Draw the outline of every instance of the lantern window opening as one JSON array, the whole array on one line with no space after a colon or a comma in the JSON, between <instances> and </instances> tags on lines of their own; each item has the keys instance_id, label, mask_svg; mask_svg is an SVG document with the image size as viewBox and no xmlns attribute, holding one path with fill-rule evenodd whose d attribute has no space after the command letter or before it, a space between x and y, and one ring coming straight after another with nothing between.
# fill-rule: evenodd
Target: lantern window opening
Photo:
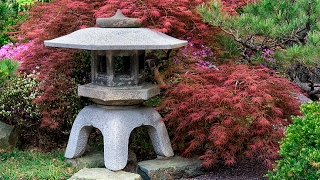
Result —
<instances>
[{"instance_id":1,"label":"lantern window opening","mask_svg":"<svg viewBox=\"0 0 320 180\"><path fill-rule=\"evenodd\" d=\"M98 72L100 74L107 74L107 57L104 55L97 55L97 64L98 68L97 66Z\"/></svg>"},{"instance_id":2,"label":"lantern window opening","mask_svg":"<svg viewBox=\"0 0 320 180\"><path fill-rule=\"evenodd\" d=\"M124 75L131 75L132 69L133 57L131 56L113 56L113 57L115 76Z\"/></svg>"}]
</instances>

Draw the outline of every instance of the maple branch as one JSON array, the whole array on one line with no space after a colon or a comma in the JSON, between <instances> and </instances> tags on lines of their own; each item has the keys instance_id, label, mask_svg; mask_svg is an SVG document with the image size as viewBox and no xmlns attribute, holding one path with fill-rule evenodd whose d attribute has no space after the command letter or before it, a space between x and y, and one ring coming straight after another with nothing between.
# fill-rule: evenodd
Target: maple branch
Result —
<instances>
[{"instance_id":1,"label":"maple branch","mask_svg":"<svg viewBox=\"0 0 320 180\"><path fill-rule=\"evenodd\" d=\"M149 7L148 7L146 3L141 0L137 1L140 2L141 5L144 6L150 15L149 17L153 25L155 26L156 24L153 18L152 17L151 11Z\"/></svg>"},{"instance_id":2,"label":"maple branch","mask_svg":"<svg viewBox=\"0 0 320 180\"><path fill-rule=\"evenodd\" d=\"M160 74L158 65L157 65L160 61L161 60L168 60L170 56L172 49L171 49L166 52L166 56L161 58L159 58L153 54L151 55L146 56L146 63L147 63L149 68L153 74L155 80L160 87L165 87L166 85L166 83L164 81L164 77Z\"/></svg>"}]
</instances>

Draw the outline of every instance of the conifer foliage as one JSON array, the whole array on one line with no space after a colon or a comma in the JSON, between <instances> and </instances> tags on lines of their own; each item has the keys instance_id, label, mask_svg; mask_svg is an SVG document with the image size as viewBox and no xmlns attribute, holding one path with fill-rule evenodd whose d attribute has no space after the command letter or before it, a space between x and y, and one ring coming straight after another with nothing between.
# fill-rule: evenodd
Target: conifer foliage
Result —
<instances>
[{"instance_id":1,"label":"conifer foliage","mask_svg":"<svg viewBox=\"0 0 320 180\"><path fill-rule=\"evenodd\" d=\"M255 67L249 67L246 65L220 65L219 69L197 68L192 68L187 72L179 75L179 82L165 93L166 97L159 108L160 111L164 113L164 120L171 133L171 138L175 150L187 157L199 154L203 160L203 165L209 168L214 166L222 162L227 165L234 164L241 155L245 155L250 158L257 158L264 161L267 166L271 167L273 161L278 157L278 152L279 146L278 141L283 137L284 127L291 122L290 116L299 114L299 104L293 96L291 92L297 92L297 87L289 82L284 78L280 77L267 68Z\"/></svg>"},{"instance_id":2,"label":"conifer foliage","mask_svg":"<svg viewBox=\"0 0 320 180\"><path fill-rule=\"evenodd\" d=\"M282 49L292 51L299 46L303 46L308 50L316 48L319 52L320 16L320 0L301 0L297 1L293 0L284 0L280 1L274 0L261 0L251 3L247 6L241 9L240 13L236 16L231 16L222 9L228 9L221 0L212 0L208 6L204 5L198 8L201 14L203 19L210 24L218 27L225 32L233 37L235 41L242 45L242 51L245 58L249 60L254 53L262 53L266 50L277 50ZM302 58L302 61L317 61L319 57L312 55ZM284 55L284 57L289 55L294 53L290 52ZM290 60L296 61L299 58L291 58ZM281 50L278 54L284 54ZM297 54L302 54L302 50Z\"/></svg>"}]
</instances>

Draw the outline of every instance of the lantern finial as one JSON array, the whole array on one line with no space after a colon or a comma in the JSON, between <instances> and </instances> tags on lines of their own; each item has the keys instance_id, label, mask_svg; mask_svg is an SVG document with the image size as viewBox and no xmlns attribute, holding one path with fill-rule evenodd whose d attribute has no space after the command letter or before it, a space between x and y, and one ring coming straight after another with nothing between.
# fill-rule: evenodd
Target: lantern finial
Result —
<instances>
[{"instance_id":1,"label":"lantern finial","mask_svg":"<svg viewBox=\"0 0 320 180\"><path fill-rule=\"evenodd\" d=\"M130 18L123 15L120 9L118 9L115 15L111 17L107 18L97 18L96 23L98 27L103 28L125 28L140 27L141 23L139 23L137 18Z\"/></svg>"}]
</instances>

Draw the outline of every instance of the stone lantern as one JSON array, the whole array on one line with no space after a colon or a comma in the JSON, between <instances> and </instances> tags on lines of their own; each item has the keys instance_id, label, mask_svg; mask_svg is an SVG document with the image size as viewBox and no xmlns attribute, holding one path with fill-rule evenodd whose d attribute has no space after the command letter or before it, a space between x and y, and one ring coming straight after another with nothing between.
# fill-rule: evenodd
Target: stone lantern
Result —
<instances>
[{"instance_id":1,"label":"stone lantern","mask_svg":"<svg viewBox=\"0 0 320 180\"><path fill-rule=\"evenodd\" d=\"M140 106L144 101L160 93L158 85L145 83L144 78L145 56L145 50L160 49L169 49L178 48L186 45L187 41L180 40L152 30L147 28L139 28L140 25L135 18L126 18L119 9L114 17L108 18L98 18L96 22L98 27L85 28L55 39L43 41L46 46L57 47L82 49L91 50L92 54L91 69L91 83L84 85L78 86L78 95L91 98L96 104L86 107L80 111L73 124L65 154L65 158L75 158L80 156L84 153L88 138L91 131L92 127L98 128L101 132L103 136L104 146L104 162L107 169L114 170L119 170L124 168L127 162L128 154L128 144L130 134L133 129L141 126L147 129L155 151L160 156L170 157L174 155L171 146L167 131L159 113L150 107Z\"/></svg>"}]
</instances>

